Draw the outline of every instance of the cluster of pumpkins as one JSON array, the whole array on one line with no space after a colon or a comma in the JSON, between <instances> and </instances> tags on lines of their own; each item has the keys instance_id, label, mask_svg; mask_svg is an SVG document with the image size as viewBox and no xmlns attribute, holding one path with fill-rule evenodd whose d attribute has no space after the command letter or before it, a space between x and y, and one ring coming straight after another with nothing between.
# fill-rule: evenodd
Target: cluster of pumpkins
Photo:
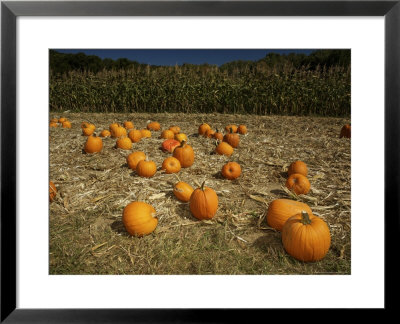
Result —
<instances>
[{"instance_id":1,"label":"cluster of pumpkins","mask_svg":"<svg viewBox=\"0 0 400 324\"><path fill-rule=\"evenodd\" d=\"M61 118L54 118L50 120L49 127L59 127L59 126L63 128L71 128L71 124L70 121L66 120L68 119L64 117L59 117Z\"/></svg>"},{"instance_id":2,"label":"cluster of pumpkins","mask_svg":"<svg viewBox=\"0 0 400 324\"><path fill-rule=\"evenodd\" d=\"M331 238L329 228L324 220L314 215L310 207L304 203L288 199L276 199L269 204L266 219L269 226L282 233L282 242L285 249L290 255L299 260L307 262L320 260L325 257L330 247ZM161 131L161 125L154 121L147 124L147 128L139 130L134 128L133 122L127 121L122 124L114 123L109 126L109 130L103 130L97 137L94 132L96 128L93 124L85 122L81 124L82 134L88 137L84 146L84 151L89 154L100 152L103 146L102 138L107 137L116 138L116 148L128 150L132 149L132 143L137 143L143 138L151 137L151 131ZM189 207L193 216L200 220L212 219L216 214L218 207L218 196L213 189L206 186L204 181L199 188L194 189L190 184L180 181L173 186L173 193L178 200L189 203ZM162 169L167 173L177 173L183 168L190 167L194 162L194 150L187 142L187 134L181 133L180 126L172 126L161 132L160 138L164 139L161 148L165 151L173 154L162 162ZM140 201L135 201L130 203L124 208L122 218L123 224L130 235L142 237L153 232L158 225L158 221L154 207L147 203ZM247 129L245 125L226 125L224 134L217 130L213 130L208 124L204 123L198 127L198 135L216 140L215 153L222 155L231 156L234 150L239 144L241 135L247 134ZM308 170L306 164L302 161L295 161L289 166L286 187L298 195L308 193L310 189L310 183L307 177ZM136 151L128 155L126 159L129 168L135 170L140 177L151 177L156 173L157 167L154 161L148 161L144 152ZM232 180L238 178L242 172L239 164L235 162L228 162L222 168L221 173L224 178ZM54 183L50 181L50 203L58 193ZM350 127L344 125L339 137L350 137ZM56 123L64 123L68 120L60 118Z\"/></svg>"}]
</instances>

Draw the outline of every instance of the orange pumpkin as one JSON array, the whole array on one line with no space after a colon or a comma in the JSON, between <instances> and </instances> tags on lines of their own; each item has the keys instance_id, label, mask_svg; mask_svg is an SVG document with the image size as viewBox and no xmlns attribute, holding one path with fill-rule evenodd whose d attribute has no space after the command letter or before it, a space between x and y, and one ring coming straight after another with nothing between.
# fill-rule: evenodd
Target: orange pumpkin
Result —
<instances>
[{"instance_id":1,"label":"orange pumpkin","mask_svg":"<svg viewBox=\"0 0 400 324\"><path fill-rule=\"evenodd\" d=\"M192 186L189 185L189 184L182 181L180 181L174 185L173 192L177 199L184 202L188 202L190 200L191 194L192 194L194 190Z\"/></svg>"},{"instance_id":2,"label":"orange pumpkin","mask_svg":"<svg viewBox=\"0 0 400 324\"><path fill-rule=\"evenodd\" d=\"M218 128L214 134L213 133L213 138L214 138L220 141L224 141L223 140L224 135L220 132L219 133Z\"/></svg>"},{"instance_id":3,"label":"orange pumpkin","mask_svg":"<svg viewBox=\"0 0 400 324\"><path fill-rule=\"evenodd\" d=\"M347 124L343 126L340 133L340 138L344 137L347 138L351 138L351 125L349 124Z\"/></svg>"},{"instance_id":4,"label":"orange pumpkin","mask_svg":"<svg viewBox=\"0 0 400 324\"><path fill-rule=\"evenodd\" d=\"M228 134L230 132L237 133L238 129L238 126L237 126L233 124L229 124L231 125L227 125L225 128L225 130Z\"/></svg>"},{"instance_id":5,"label":"orange pumpkin","mask_svg":"<svg viewBox=\"0 0 400 324\"><path fill-rule=\"evenodd\" d=\"M303 211L289 218L283 227L282 232L282 243L287 253L298 260L306 262L312 262L322 260L329 250L331 242L330 230L325 221L319 217L315 216L311 213L307 213L306 211Z\"/></svg>"},{"instance_id":6,"label":"orange pumpkin","mask_svg":"<svg viewBox=\"0 0 400 324\"><path fill-rule=\"evenodd\" d=\"M58 127L58 123L52 122L50 122L49 127Z\"/></svg>"},{"instance_id":7,"label":"orange pumpkin","mask_svg":"<svg viewBox=\"0 0 400 324\"><path fill-rule=\"evenodd\" d=\"M200 188L195 189L191 195L189 204L190 210L193 216L201 220L210 219L214 217L217 211L218 207L218 197L215 191L211 188L205 186L205 181Z\"/></svg>"},{"instance_id":8,"label":"orange pumpkin","mask_svg":"<svg viewBox=\"0 0 400 324\"><path fill-rule=\"evenodd\" d=\"M58 122L62 124L63 122L67 121L67 118L63 117L62 117L58 119Z\"/></svg>"},{"instance_id":9,"label":"orange pumpkin","mask_svg":"<svg viewBox=\"0 0 400 324\"><path fill-rule=\"evenodd\" d=\"M134 144L135 143L136 143L140 141L142 137L141 131L139 130L133 129L129 131L128 136Z\"/></svg>"},{"instance_id":10,"label":"orange pumpkin","mask_svg":"<svg viewBox=\"0 0 400 324\"><path fill-rule=\"evenodd\" d=\"M172 130L166 130L162 131L162 132L160 136L160 138L167 139L174 139L175 134L174 133Z\"/></svg>"},{"instance_id":11,"label":"orange pumpkin","mask_svg":"<svg viewBox=\"0 0 400 324\"><path fill-rule=\"evenodd\" d=\"M82 122L81 125L82 130L84 128L95 128L94 124L87 122Z\"/></svg>"},{"instance_id":12,"label":"orange pumpkin","mask_svg":"<svg viewBox=\"0 0 400 324\"><path fill-rule=\"evenodd\" d=\"M234 150L233 147L226 142L220 142L216 147L215 152L221 155L231 156L232 155Z\"/></svg>"},{"instance_id":13,"label":"orange pumpkin","mask_svg":"<svg viewBox=\"0 0 400 324\"><path fill-rule=\"evenodd\" d=\"M223 137L223 141L226 142L234 148L238 147L240 139L238 134L233 132L233 129L231 128L229 133L228 133Z\"/></svg>"},{"instance_id":14,"label":"orange pumpkin","mask_svg":"<svg viewBox=\"0 0 400 324\"><path fill-rule=\"evenodd\" d=\"M100 137L110 137L111 135L110 131L106 130L104 130L100 133Z\"/></svg>"},{"instance_id":15,"label":"orange pumpkin","mask_svg":"<svg viewBox=\"0 0 400 324\"><path fill-rule=\"evenodd\" d=\"M141 137L144 138L151 138L151 134L152 135L150 130L146 129L142 129L141 131L140 129L141 135Z\"/></svg>"},{"instance_id":16,"label":"orange pumpkin","mask_svg":"<svg viewBox=\"0 0 400 324\"><path fill-rule=\"evenodd\" d=\"M109 128L110 132L114 131L112 130L116 128L121 127L121 125L117 123L113 123L109 125Z\"/></svg>"},{"instance_id":17,"label":"orange pumpkin","mask_svg":"<svg viewBox=\"0 0 400 324\"><path fill-rule=\"evenodd\" d=\"M62 128L71 128L72 127L71 123L67 120L63 122L62 123Z\"/></svg>"},{"instance_id":18,"label":"orange pumpkin","mask_svg":"<svg viewBox=\"0 0 400 324\"><path fill-rule=\"evenodd\" d=\"M136 170L137 164L141 161L146 159L146 156L144 152L140 151L137 151L132 153L127 156L127 163L129 168L135 170Z\"/></svg>"},{"instance_id":19,"label":"orange pumpkin","mask_svg":"<svg viewBox=\"0 0 400 324\"><path fill-rule=\"evenodd\" d=\"M49 183L49 201L52 202L55 197L57 193L57 190L55 185L51 180Z\"/></svg>"},{"instance_id":20,"label":"orange pumpkin","mask_svg":"<svg viewBox=\"0 0 400 324\"><path fill-rule=\"evenodd\" d=\"M58 118L52 118L50 121L50 123L58 123Z\"/></svg>"},{"instance_id":21,"label":"orange pumpkin","mask_svg":"<svg viewBox=\"0 0 400 324\"><path fill-rule=\"evenodd\" d=\"M189 145L187 145L185 141L182 141L181 145L175 148L173 152L173 157L177 158L181 164L181 167L185 168L189 167L194 164L194 159L195 157L193 148Z\"/></svg>"},{"instance_id":22,"label":"orange pumpkin","mask_svg":"<svg viewBox=\"0 0 400 324\"><path fill-rule=\"evenodd\" d=\"M167 174L176 173L180 171L181 169L181 165L178 159L177 159L173 157L169 157L165 159L162 164L162 169L166 171L164 172Z\"/></svg>"},{"instance_id":23,"label":"orange pumpkin","mask_svg":"<svg viewBox=\"0 0 400 324\"><path fill-rule=\"evenodd\" d=\"M154 161L150 161L142 160L138 162L136 169L137 174L142 177L146 177L149 178L155 175L156 171L157 171L157 167Z\"/></svg>"},{"instance_id":24,"label":"orange pumpkin","mask_svg":"<svg viewBox=\"0 0 400 324\"><path fill-rule=\"evenodd\" d=\"M162 148L163 151L172 153L176 147L180 146L180 142L174 139L166 139L162 144L161 148Z\"/></svg>"},{"instance_id":25,"label":"orange pumpkin","mask_svg":"<svg viewBox=\"0 0 400 324\"><path fill-rule=\"evenodd\" d=\"M157 226L159 220L155 217L156 211L153 206L152 206L144 202L135 201L130 203L124 208L122 217L122 221L127 231L130 235L135 236L141 237L149 234L153 232Z\"/></svg>"},{"instance_id":26,"label":"orange pumpkin","mask_svg":"<svg viewBox=\"0 0 400 324\"><path fill-rule=\"evenodd\" d=\"M310 208L307 204L293 200L287 199L276 199L269 204L266 219L268 226L269 226L281 232L286 221L291 217L299 213L303 210L311 214L313 213Z\"/></svg>"},{"instance_id":27,"label":"orange pumpkin","mask_svg":"<svg viewBox=\"0 0 400 324\"><path fill-rule=\"evenodd\" d=\"M187 135L183 133L177 133L179 134L175 134L174 139L180 142L181 143L183 141L187 142Z\"/></svg>"},{"instance_id":28,"label":"orange pumpkin","mask_svg":"<svg viewBox=\"0 0 400 324\"><path fill-rule=\"evenodd\" d=\"M132 129L134 128L134 124L130 121L125 121L124 124L123 123L125 129L130 130L128 129Z\"/></svg>"},{"instance_id":29,"label":"orange pumpkin","mask_svg":"<svg viewBox=\"0 0 400 324\"><path fill-rule=\"evenodd\" d=\"M87 153L96 153L101 151L103 146L103 143L101 138L96 136L90 135L87 139L84 147L84 151Z\"/></svg>"},{"instance_id":30,"label":"orange pumpkin","mask_svg":"<svg viewBox=\"0 0 400 324\"><path fill-rule=\"evenodd\" d=\"M157 122L149 122L151 123L147 124L147 129L150 130L155 131L159 131L161 128L160 124Z\"/></svg>"},{"instance_id":31,"label":"orange pumpkin","mask_svg":"<svg viewBox=\"0 0 400 324\"><path fill-rule=\"evenodd\" d=\"M173 126L172 126L168 129L170 130L175 134L173 135L180 133L180 127L175 125Z\"/></svg>"},{"instance_id":32,"label":"orange pumpkin","mask_svg":"<svg viewBox=\"0 0 400 324\"><path fill-rule=\"evenodd\" d=\"M310 188L310 183L308 179L304 175L295 173L295 174L290 175L286 182L286 187L290 190L294 191L297 195L303 194L307 194L309 192Z\"/></svg>"},{"instance_id":33,"label":"orange pumpkin","mask_svg":"<svg viewBox=\"0 0 400 324\"><path fill-rule=\"evenodd\" d=\"M116 127L113 127L111 130L111 137L116 138L122 137L123 136L127 136L127 131L124 127L120 126Z\"/></svg>"},{"instance_id":34,"label":"orange pumpkin","mask_svg":"<svg viewBox=\"0 0 400 324\"><path fill-rule=\"evenodd\" d=\"M85 127L87 128L82 128L82 134L85 136L91 136L94 132L95 129L92 127Z\"/></svg>"},{"instance_id":35,"label":"orange pumpkin","mask_svg":"<svg viewBox=\"0 0 400 324\"><path fill-rule=\"evenodd\" d=\"M206 130L206 132L204 134L205 137L209 138L213 138L213 136L215 133L215 131L210 128L211 129Z\"/></svg>"},{"instance_id":36,"label":"orange pumpkin","mask_svg":"<svg viewBox=\"0 0 400 324\"><path fill-rule=\"evenodd\" d=\"M209 126L211 125L205 124L207 123L203 123L199 126L198 131L199 135L204 135L207 130L212 128Z\"/></svg>"},{"instance_id":37,"label":"orange pumpkin","mask_svg":"<svg viewBox=\"0 0 400 324\"><path fill-rule=\"evenodd\" d=\"M247 134L248 130L247 132L247 128L246 125L241 124L241 125L238 126L237 132L242 135Z\"/></svg>"},{"instance_id":38,"label":"orange pumpkin","mask_svg":"<svg viewBox=\"0 0 400 324\"><path fill-rule=\"evenodd\" d=\"M239 164L235 162L228 162L222 167L222 171L221 172L223 177L227 179L232 180L238 178L241 174L241 168Z\"/></svg>"},{"instance_id":39,"label":"orange pumpkin","mask_svg":"<svg viewBox=\"0 0 400 324\"><path fill-rule=\"evenodd\" d=\"M295 173L301 174L307 177L308 173L308 169L306 163L305 163L302 161L298 160L291 163L288 169L288 174L289 176Z\"/></svg>"},{"instance_id":40,"label":"orange pumpkin","mask_svg":"<svg viewBox=\"0 0 400 324\"><path fill-rule=\"evenodd\" d=\"M130 138L125 136L122 136L118 138L116 142L116 147L121 149L128 150L132 149L132 142Z\"/></svg>"}]
</instances>

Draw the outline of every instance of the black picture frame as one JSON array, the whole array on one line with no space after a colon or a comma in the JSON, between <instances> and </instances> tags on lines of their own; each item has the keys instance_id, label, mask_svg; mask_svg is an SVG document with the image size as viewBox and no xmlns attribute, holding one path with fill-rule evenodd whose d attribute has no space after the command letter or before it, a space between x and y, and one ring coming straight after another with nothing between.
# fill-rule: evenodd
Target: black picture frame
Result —
<instances>
[{"instance_id":1,"label":"black picture frame","mask_svg":"<svg viewBox=\"0 0 400 324\"><path fill-rule=\"evenodd\" d=\"M17 240L16 223L16 162L16 126L16 20L18 16L380 16L385 18L385 137L384 158L385 170L384 174L385 248L385 310L393 309L395 301L393 296L398 284L398 277L390 263L393 258L398 255L397 244L391 244L392 238L398 238L400 207L399 183L400 177L399 171L400 87L400 1L273 1L259 1L85 1L1 1L1 8L1 242L1 323L76 323L181 322L185 323L202 322L234 322L243 316L255 318L264 310L256 309L206 309L163 309L17 309L16 304L16 244Z\"/></svg>"}]
</instances>

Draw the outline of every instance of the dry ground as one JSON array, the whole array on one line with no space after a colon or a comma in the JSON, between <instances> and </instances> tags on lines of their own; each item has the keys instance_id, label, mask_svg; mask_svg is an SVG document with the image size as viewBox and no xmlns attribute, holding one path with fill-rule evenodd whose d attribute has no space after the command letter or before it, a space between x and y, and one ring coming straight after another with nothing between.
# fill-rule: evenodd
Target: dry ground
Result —
<instances>
[{"instance_id":1,"label":"dry ground","mask_svg":"<svg viewBox=\"0 0 400 324\"><path fill-rule=\"evenodd\" d=\"M351 148L349 139L338 139L342 124L349 123L348 119L334 118L231 115L146 114L91 114L51 113L51 117L67 117L72 123L72 129L50 128L50 178L57 186L59 193L50 206L50 258L49 273L54 274L351 274L351 189ZM164 174L160 169L163 160L171 154L160 151L160 132L153 132L152 137L135 144L132 151L114 149L116 139L106 138L101 153L92 155L82 153L85 137L81 135L80 122L89 121L97 125L96 133L108 128L110 123L132 120L136 128L144 128L150 120L159 121L164 129L177 124L189 137L189 142L195 150L195 162L193 166L179 171L178 178L196 187L206 179L206 185L214 189L219 197L219 207L215 218L209 221L199 221L191 215L188 204L179 202L172 193L172 185L178 181L176 175ZM305 161L309 168L309 177L312 189L308 195L296 198L309 204L314 213L326 220L331 231L332 243L327 256L319 262L305 263L295 260L284 251L281 241L281 234L267 226L265 219L268 203L277 198L293 198L284 188L287 165L298 159ZM129 203L137 199L154 205L159 222L155 232L143 238L132 237L127 234L121 221L123 208ZM196 136L198 127L203 121L221 130L227 124L246 124L250 133L240 138L240 145L230 158L211 153L215 146L213 140ZM125 157L134 150L142 150L160 167L155 176L149 179L140 177L127 167ZM219 172L228 159L240 163L243 175L236 181L223 180Z\"/></svg>"}]
</instances>

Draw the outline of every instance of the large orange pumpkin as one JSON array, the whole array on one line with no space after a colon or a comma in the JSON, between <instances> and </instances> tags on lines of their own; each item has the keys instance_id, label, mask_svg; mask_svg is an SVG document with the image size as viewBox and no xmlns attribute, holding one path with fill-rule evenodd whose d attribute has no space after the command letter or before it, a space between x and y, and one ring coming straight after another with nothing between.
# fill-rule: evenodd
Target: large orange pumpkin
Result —
<instances>
[{"instance_id":1,"label":"large orange pumpkin","mask_svg":"<svg viewBox=\"0 0 400 324\"><path fill-rule=\"evenodd\" d=\"M181 145L175 148L173 152L173 157L177 158L181 164L181 167L185 168L189 167L194 164L194 159L195 157L193 148L189 145L187 145L185 141L182 141Z\"/></svg>"},{"instance_id":2,"label":"large orange pumpkin","mask_svg":"<svg viewBox=\"0 0 400 324\"><path fill-rule=\"evenodd\" d=\"M141 237L148 234L152 233L156 228L159 220L155 217L156 211L154 207L144 202L135 201L130 203L124 208L123 212L122 221L128 233L133 236L137 236Z\"/></svg>"},{"instance_id":3,"label":"large orange pumpkin","mask_svg":"<svg viewBox=\"0 0 400 324\"><path fill-rule=\"evenodd\" d=\"M118 127L113 127L111 130L111 137L116 138L122 137L123 136L127 136L127 131L124 127L120 126L116 126Z\"/></svg>"},{"instance_id":4,"label":"large orange pumpkin","mask_svg":"<svg viewBox=\"0 0 400 324\"><path fill-rule=\"evenodd\" d=\"M177 199L184 202L188 202L190 200L191 194L192 194L194 190L192 186L187 183L183 182L184 181L180 181L174 185L173 192Z\"/></svg>"},{"instance_id":5,"label":"large orange pumpkin","mask_svg":"<svg viewBox=\"0 0 400 324\"><path fill-rule=\"evenodd\" d=\"M122 136L118 138L116 142L116 147L121 149L128 150L132 149L132 142L130 138L126 136Z\"/></svg>"},{"instance_id":6,"label":"large orange pumpkin","mask_svg":"<svg viewBox=\"0 0 400 324\"><path fill-rule=\"evenodd\" d=\"M303 194L307 194L309 191L311 186L309 181L308 178L301 174L299 174L295 173L295 174L290 175L286 182L286 187L298 195Z\"/></svg>"},{"instance_id":7,"label":"large orange pumpkin","mask_svg":"<svg viewBox=\"0 0 400 324\"><path fill-rule=\"evenodd\" d=\"M85 127L87 128L82 128L82 134L85 136L91 136L94 132L95 129L92 127Z\"/></svg>"},{"instance_id":8,"label":"large orange pumpkin","mask_svg":"<svg viewBox=\"0 0 400 324\"><path fill-rule=\"evenodd\" d=\"M232 155L234 150L232 146L226 142L220 142L216 147L215 152L221 155L231 156Z\"/></svg>"},{"instance_id":9,"label":"large orange pumpkin","mask_svg":"<svg viewBox=\"0 0 400 324\"><path fill-rule=\"evenodd\" d=\"M312 211L308 205L304 203L293 200L287 199L276 199L269 204L266 219L268 226L269 226L281 232L286 221L291 217L299 213L304 210L310 214L312 214Z\"/></svg>"},{"instance_id":10,"label":"large orange pumpkin","mask_svg":"<svg viewBox=\"0 0 400 324\"><path fill-rule=\"evenodd\" d=\"M103 143L101 138L96 136L90 135L92 136L88 136L84 147L84 151L87 153L96 153L101 151L103 146Z\"/></svg>"},{"instance_id":11,"label":"large orange pumpkin","mask_svg":"<svg viewBox=\"0 0 400 324\"><path fill-rule=\"evenodd\" d=\"M282 232L282 242L284 247L288 254L301 261L310 262L317 261L323 259L329 250L331 242L330 230L326 222L319 217L305 211L302 212L289 218L283 227Z\"/></svg>"},{"instance_id":12,"label":"large orange pumpkin","mask_svg":"<svg viewBox=\"0 0 400 324\"><path fill-rule=\"evenodd\" d=\"M204 135L207 130L212 128L209 126L211 125L205 124L207 123L203 123L199 126L198 131L199 135Z\"/></svg>"},{"instance_id":13,"label":"large orange pumpkin","mask_svg":"<svg viewBox=\"0 0 400 324\"><path fill-rule=\"evenodd\" d=\"M214 217L217 211L218 207L218 197L215 191L211 188L205 187L205 183L204 181L200 188L195 189L191 195L189 204L190 210L193 216L201 220L210 219Z\"/></svg>"}]
</instances>

